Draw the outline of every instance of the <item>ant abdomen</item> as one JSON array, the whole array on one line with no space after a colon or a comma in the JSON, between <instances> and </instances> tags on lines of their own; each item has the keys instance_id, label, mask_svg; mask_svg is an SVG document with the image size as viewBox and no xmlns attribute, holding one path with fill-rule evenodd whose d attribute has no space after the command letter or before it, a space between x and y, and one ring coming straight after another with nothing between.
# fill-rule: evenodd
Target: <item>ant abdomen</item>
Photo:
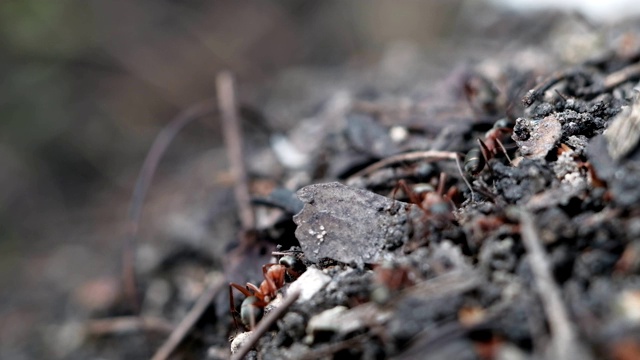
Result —
<instances>
[{"instance_id":1,"label":"ant abdomen","mask_svg":"<svg viewBox=\"0 0 640 360\"><path fill-rule=\"evenodd\" d=\"M465 157L464 162L464 171L472 175L477 175L484 168L485 164L485 158L481 152L480 148L474 148L469 151Z\"/></svg>"},{"instance_id":2,"label":"ant abdomen","mask_svg":"<svg viewBox=\"0 0 640 360\"><path fill-rule=\"evenodd\" d=\"M264 311L264 306L258 306L260 301L256 296L250 296L245 298L241 305L240 314L241 320L246 327L253 329L258 321L262 318Z\"/></svg>"}]
</instances>

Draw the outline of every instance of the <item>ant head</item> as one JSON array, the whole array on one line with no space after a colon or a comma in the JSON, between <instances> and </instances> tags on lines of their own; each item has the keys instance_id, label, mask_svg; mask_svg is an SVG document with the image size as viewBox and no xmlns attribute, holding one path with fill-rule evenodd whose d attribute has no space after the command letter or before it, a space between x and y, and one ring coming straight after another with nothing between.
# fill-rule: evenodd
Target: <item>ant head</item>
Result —
<instances>
[{"instance_id":1,"label":"ant head","mask_svg":"<svg viewBox=\"0 0 640 360\"><path fill-rule=\"evenodd\" d=\"M279 259L279 264L284 266L287 268L294 268L298 266L299 266L299 261L293 256L290 255L286 255Z\"/></svg>"},{"instance_id":2,"label":"ant head","mask_svg":"<svg viewBox=\"0 0 640 360\"><path fill-rule=\"evenodd\" d=\"M496 121L493 126L493 129L504 128L513 127L513 123L507 118L503 118Z\"/></svg>"},{"instance_id":3,"label":"ant head","mask_svg":"<svg viewBox=\"0 0 640 360\"><path fill-rule=\"evenodd\" d=\"M302 273L306 270L305 265L298 259L294 256L290 255L286 255L279 259L279 264L285 267L286 271L287 281L292 281L296 279Z\"/></svg>"},{"instance_id":4,"label":"ant head","mask_svg":"<svg viewBox=\"0 0 640 360\"><path fill-rule=\"evenodd\" d=\"M240 316L242 321L244 325L251 329L253 329L256 323L262 318L264 311L263 307L261 307L257 304L259 300L256 296L251 296L246 298L242 303L240 312Z\"/></svg>"}]
</instances>

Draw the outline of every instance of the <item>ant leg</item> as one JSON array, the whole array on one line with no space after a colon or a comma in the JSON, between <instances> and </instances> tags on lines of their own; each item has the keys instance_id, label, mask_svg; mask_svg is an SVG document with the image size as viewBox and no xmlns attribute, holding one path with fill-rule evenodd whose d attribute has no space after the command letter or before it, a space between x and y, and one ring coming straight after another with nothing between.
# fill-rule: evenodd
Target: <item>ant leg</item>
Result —
<instances>
[{"instance_id":1,"label":"ant leg","mask_svg":"<svg viewBox=\"0 0 640 360\"><path fill-rule=\"evenodd\" d=\"M252 311L249 312L250 322L250 330L254 331L256 324L256 317L254 312Z\"/></svg>"},{"instance_id":2,"label":"ant leg","mask_svg":"<svg viewBox=\"0 0 640 360\"><path fill-rule=\"evenodd\" d=\"M456 209L456 206L453 200L453 198L457 195L458 191L456 187L454 186L452 186L447 192L447 193L443 195L443 198L447 200L451 205L453 209Z\"/></svg>"},{"instance_id":3,"label":"ant leg","mask_svg":"<svg viewBox=\"0 0 640 360\"><path fill-rule=\"evenodd\" d=\"M233 295L233 288L230 283L229 290L229 294L230 310L236 331L238 331L238 325L237 320L235 314L236 313Z\"/></svg>"},{"instance_id":4,"label":"ant leg","mask_svg":"<svg viewBox=\"0 0 640 360\"><path fill-rule=\"evenodd\" d=\"M398 181L397 186L399 186L404 191L410 202L417 205L421 208L422 208L422 202L418 195L413 191L411 190L404 180L402 180L402 179Z\"/></svg>"},{"instance_id":5,"label":"ant leg","mask_svg":"<svg viewBox=\"0 0 640 360\"><path fill-rule=\"evenodd\" d=\"M447 177L446 173L442 172L441 173L439 179L437 190L437 194L442 197L444 194L444 188L447 178Z\"/></svg>"},{"instance_id":6,"label":"ant leg","mask_svg":"<svg viewBox=\"0 0 640 360\"><path fill-rule=\"evenodd\" d=\"M489 159L491 155L491 152L487 146L481 139L477 139L478 143L480 146L481 153L485 161L486 165L489 169L491 173L492 177L494 176L493 171L490 165L489 164Z\"/></svg>"},{"instance_id":7,"label":"ant leg","mask_svg":"<svg viewBox=\"0 0 640 360\"><path fill-rule=\"evenodd\" d=\"M458 169L463 180L469 189L471 194L471 199L474 203L475 201L474 191L469 182L466 178L466 176L465 176L460 163L459 156L456 156L455 158Z\"/></svg>"},{"instance_id":8,"label":"ant leg","mask_svg":"<svg viewBox=\"0 0 640 360\"><path fill-rule=\"evenodd\" d=\"M260 292L259 288L255 285L251 283L247 283L246 285L246 289L253 291L253 295Z\"/></svg>"},{"instance_id":9,"label":"ant leg","mask_svg":"<svg viewBox=\"0 0 640 360\"><path fill-rule=\"evenodd\" d=\"M263 272L263 276L269 288L269 293L274 294L275 296L275 292L284 285L284 279L286 268L278 264L267 264L262 267ZM276 265L281 266L279 270L272 271L273 276L268 276L267 274L270 268Z\"/></svg>"},{"instance_id":10,"label":"ant leg","mask_svg":"<svg viewBox=\"0 0 640 360\"><path fill-rule=\"evenodd\" d=\"M236 312L233 295L233 288L237 289L239 291L244 295L247 297L252 296L252 295L248 290L244 288L240 285L235 283L229 283L229 293L230 309L234 323L234 324L237 330L238 329L238 325L237 321L236 316L235 317Z\"/></svg>"},{"instance_id":11,"label":"ant leg","mask_svg":"<svg viewBox=\"0 0 640 360\"><path fill-rule=\"evenodd\" d=\"M512 163L512 161L509 156L502 142L498 139L496 139L496 141L498 145L501 149L508 160L511 165Z\"/></svg>"},{"instance_id":12,"label":"ant leg","mask_svg":"<svg viewBox=\"0 0 640 360\"><path fill-rule=\"evenodd\" d=\"M229 285L234 288L241 292L241 293L247 297L248 297L255 295L251 293L248 287L246 288L236 283L230 283ZM251 284L246 284L249 285L253 285Z\"/></svg>"}]
</instances>

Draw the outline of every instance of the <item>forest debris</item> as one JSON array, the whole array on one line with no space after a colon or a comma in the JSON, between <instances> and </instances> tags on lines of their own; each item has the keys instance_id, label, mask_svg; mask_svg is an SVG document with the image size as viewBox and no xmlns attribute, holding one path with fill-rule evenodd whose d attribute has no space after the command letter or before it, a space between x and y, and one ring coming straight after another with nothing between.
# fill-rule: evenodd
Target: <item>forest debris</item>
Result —
<instances>
[{"instance_id":1,"label":"forest debris","mask_svg":"<svg viewBox=\"0 0 640 360\"><path fill-rule=\"evenodd\" d=\"M253 332L254 331L245 331L247 332L243 332L236 335L231 342L230 347L231 354L235 354L244 344L249 338Z\"/></svg>"},{"instance_id":2,"label":"forest debris","mask_svg":"<svg viewBox=\"0 0 640 360\"><path fill-rule=\"evenodd\" d=\"M307 258L314 263L323 258L328 258L345 263L354 262L360 264L378 262L391 256L390 250L396 249L404 244L408 238L410 222L408 218L409 209L408 204L390 199L362 189L354 188L335 182L307 186L298 191L298 196L305 204L303 210L294 217L294 221L298 226L295 233Z\"/></svg>"},{"instance_id":3,"label":"forest debris","mask_svg":"<svg viewBox=\"0 0 640 360\"><path fill-rule=\"evenodd\" d=\"M282 165L288 168L293 169L301 168L308 164L309 160L309 156L305 153L299 150L286 136L279 134L274 134L270 139L272 149L277 158Z\"/></svg>"},{"instance_id":4,"label":"forest debris","mask_svg":"<svg viewBox=\"0 0 640 360\"><path fill-rule=\"evenodd\" d=\"M193 307L171 334L165 342L156 352L152 358L152 360L163 360L168 359L176 348L178 346L200 318L205 311L209 306L216 295L222 288L224 284L224 278L218 275L211 279L207 287L203 292Z\"/></svg>"},{"instance_id":5,"label":"forest debris","mask_svg":"<svg viewBox=\"0 0 640 360\"><path fill-rule=\"evenodd\" d=\"M553 277L549 258L544 249L534 222L533 216L525 210L519 210L522 230L522 241L529 255L530 264L537 288L551 328L552 337L551 344L553 357L559 359L591 359L592 357L582 345L564 304L562 298L561 292Z\"/></svg>"},{"instance_id":6,"label":"forest debris","mask_svg":"<svg viewBox=\"0 0 640 360\"><path fill-rule=\"evenodd\" d=\"M567 70L563 70L557 71L548 76L546 79L540 82L523 97L522 102L527 107L531 105L536 101L543 96L546 91L559 82L566 79L571 76L575 76L583 71L579 69L569 69Z\"/></svg>"},{"instance_id":7,"label":"forest debris","mask_svg":"<svg viewBox=\"0 0 640 360\"><path fill-rule=\"evenodd\" d=\"M255 204L263 205L281 209L289 214L296 214L302 210L303 204L296 196L294 192L284 188L275 188L267 197L260 197L256 196L252 197L252 202Z\"/></svg>"},{"instance_id":8,"label":"forest debris","mask_svg":"<svg viewBox=\"0 0 640 360\"><path fill-rule=\"evenodd\" d=\"M626 290L617 295L616 303L618 311L624 320L631 323L640 323L640 290Z\"/></svg>"},{"instance_id":9,"label":"forest debris","mask_svg":"<svg viewBox=\"0 0 640 360\"><path fill-rule=\"evenodd\" d=\"M640 96L636 96L634 102L628 107L626 107L614 118L604 134L607 141L607 149L610 156L616 161L628 155L637 148L640 138Z\"/></svg>"},{"instance_id":10,"label":"forest debris","mask_svg":"<svg viewBox=\"0 0 640 360\"><path fill-rule=\"evenodd\" d=\"M342 319L342 318L348 310L348 308L344 306L336 306L336 307L326 310L312 317L309 321L307 327L307 333L311 335L317 332L347 332L342 328L346 325L348 330L355 330L359 328L360 324L352 322L348 323Z\"/></svg>"},{"instance_id":11,"label":"forest debris","mask_svg":"<svg viewBox=\"0 0 640 360\"><path fill-rule=\"evenodd\" d=\"M368 326L372 327L386 323L393 314L389 310L384 310L372 303L362 304L350 309L344 306L338 306L324 311L316 315L309 320L306 331L309 336L309 340L313 342L314 335L321 333L333 333L339 336L344 336L360 330Z\"/></svg>"},{"instance_id":12,"label":"forest debris","mask_svg":"<svg viewBox=\"0 0 640 360\"><path fill-rule=\"evenodd\" d=\"M370 116L356 113L357 114L350 114L347 118L347 123L346 134L352 146L360 152L365 153L373 157L378 158L386 157L398 152L398 148L390 136L390 131L378 123Z\"/></svg>"},{"instance_id":13,"label":"forest debris","mask_svg":"<svg viewBox=\"0 0 640 360\"><path fill-rule=\"evenodd\" d=\"M97 337L102 336L108 336L119 335L141 331L150 332L158 332L164 334L169 334L174 328L174 326L166 320L161 318L152 317L125 316L112 318L91 320L87 325L86 330L88 335Z\"/></svg>"},{"instance_id":14,"label":"forest debris","mask_svg":"<svg viewBox=\"0 0 640 360\"><path fill-rule=\"evenodd\" d=\"M532 159L540 159L545 157L551 149L555 147L562 134L562 128L560 123L556 117L552 115L539 120L534 120L523 118L517 119L514 129L514 133L513 138L516 142L523 156Z\"/></svg>"},{"instance_id":15,"label":"forest debris","mask_svg":"<svg viewBox=\"0 0 640 360\"><path fill-rule=\"evenodd\" d=\"M625 206L635 206L640 200L640 189L637 185L637 180L640 173L640 161L632 158L628 159L619 165L609 154L607 141L603 134L592 138L586 151L598 177L606 182L613 198L618 205Z\"/></svg>"}]
</instances>

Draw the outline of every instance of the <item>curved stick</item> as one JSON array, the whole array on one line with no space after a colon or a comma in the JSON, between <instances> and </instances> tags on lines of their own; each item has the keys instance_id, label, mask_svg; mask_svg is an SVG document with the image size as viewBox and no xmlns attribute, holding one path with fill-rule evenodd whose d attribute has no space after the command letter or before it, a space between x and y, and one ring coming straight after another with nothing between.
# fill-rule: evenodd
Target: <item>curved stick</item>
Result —
<instances>
[{"instance_id":1,"label":"curved stick","mask_svg":"<svg viewBox=\"0 0 640 360\"><path fill-rule=\"evenodd\" d=\"M136 313L139 309L139 301L137 293L137 283L135 271L135 257L136 239L144 201L158 165L163 155L172 141L185 125L202 117L213 114L217 109L216 101L209 99L191 106L179 114L166 125L157 136L148 152L138 176L132 196L128 216L128 226L122 253L122 275L125 295Z\"/></svg>"}]
</instances>

